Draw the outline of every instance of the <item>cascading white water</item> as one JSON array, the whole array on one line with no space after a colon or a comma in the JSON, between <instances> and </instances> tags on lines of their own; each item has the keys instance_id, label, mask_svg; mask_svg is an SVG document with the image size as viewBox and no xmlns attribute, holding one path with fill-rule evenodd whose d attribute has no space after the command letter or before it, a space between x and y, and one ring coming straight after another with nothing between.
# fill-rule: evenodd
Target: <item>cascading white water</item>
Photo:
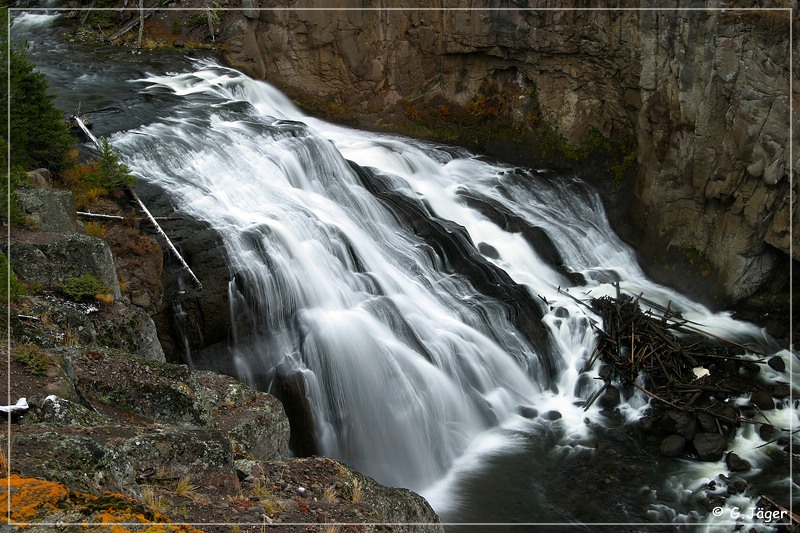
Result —
<instances>
[{"instance_id":1,"label":"cascading white water","mask_svg":"<svg viewBox=\"0 0 800 533\"><path fill-rule=\"evenodd\" d=\"M195 72L137 79L145 91L184 98L174 115L113 138L135 175L166 190L179 210L210 223L223 237L232 262L231 299L234 314L247 313L255 323L254 333L233 347L241 379L290 373L301 377L312 407L319 452L345 460L384 483L425 491L434 502L443 505L440 488L492 450L518 444L511 432L533 424L517 415L520 404L561 412L567 435L585 435L588 422L601 420L596 410L585 411L574 403L592 392L595 373L581 371L595 340L590 323L600 320L566 293L579 298L614 294L608 281L619 281L622 289L682 311L685 318L703 323L705 330L730 337L766 340L760 329L729 319L645 279L632 253L610 230L597 195L580 183L526 172L521 179L511 167L488 163L460 151L394 137L369 134L335 126L302 114L279 91L211 62L198 62ZM467 279L450 271L425 243L364 187L346 160L375 169L397 192L426 202L436 215L465 227L474 242L488 245L490 260L542 301L552 349L542 354L522 336L502 305L480 295ZM563 260L566 272L546 262L520 233L503 229L474 207L470 199L508 210L548 235ZM636 396L622 407L632 419L646 403L646 397ZM543 368L547 360L559 370L552 384ZM578 286L569 272L584 275Z\"/></svg>"},{"instance_id":2,"label":"cascading white water","mask_svg":"<svg viewBox=\"0 0 800 533\"><path fill-rule=\"evenodd\" d=\"M435 481L478 433L513 415L517 406L533 397L543 388L527 374L536 375L539 357L497 308L475 301L475 292L466 279L442 272L424 242L400 225L390 212L362 187L332 143L298 123L287 122L276 109L267 114L259 109L267 95L255 94L255 109L227 109L248 91L269 90L224 69L208 68L197 73L148 79L152 91L167 87L181 95L191 95L192 116L175 116L114 139L134 173L170 191L179 209L211 223L224 237L241 299L259 318L256 336L236 352L241 375L268 374L277 366L304 374L306 390L314 407L316 433L322 453L342 458L385 482L420 489ZM198 101L197 93L219 96L217 102ZM208 105L208 114L200 116L195 108Z\"/></svg>"}]
</instances>

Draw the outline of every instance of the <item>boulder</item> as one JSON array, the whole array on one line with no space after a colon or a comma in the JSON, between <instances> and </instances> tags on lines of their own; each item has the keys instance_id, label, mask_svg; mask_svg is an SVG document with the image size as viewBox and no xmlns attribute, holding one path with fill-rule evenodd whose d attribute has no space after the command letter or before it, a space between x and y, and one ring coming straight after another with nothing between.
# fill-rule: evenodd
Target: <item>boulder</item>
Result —
<instances>
[{"instance_id":1,"label":"boulder","mask_svg":"<svg viewBox=\"0 0 800 533\"><path fill-rule=\"evenodd\" d=\"M760 438L765 441L771 441L777 439L781 433L781 430L778 428L769 424L761 424L758 429L758 433Z\"/></svg>"},{"instance_id":2,"label":"boulder","mask_svg":"<svg viewBox=\"0 0 800 533\"><path fill-rule=\"evenodd\" d=\"M54 234L51 240L28 243L15 243L13 248L14 266L18 275L28 282L41 284L45 286L56 286L62 284L71 278L76 278L86 274L94 276L110 288L115 299L119 299L121 295L113 258L110 248L103 240L78 233L70 233L61 235Z\"/></svg>"},{"instance_id":3,"label":"boulder","mask_svg":"<svg viewBox=\"0 0 800 533\"><path fill-rule=\"evenodd\" d=\"M119 446L120 453L127 457L134 471L140 476L159 471L167 477L190 476L195 483L211 486L239 489L239 482L236 472L231 444L222 431L212 429L183 427L185 428L166 428L155 432L138 435L127 440Z\"/></svg>"},{"instance_id":4,"label":"boulder","mask_svg":"<svg viewBox=\"0 0 800 533\"><path fill-rule=\"evenodd\" d=\"M237 457L242 456L254 461L281 460L290 457L289 445L290 425L283 406L277 398L244 385L229 377L209 372L198 371L193 373L199 386L213 391L213 401L210 394L205 395L213 404L212 414L217 426L231 440L234 452Z\"/></svg>"},{"instance_id":5,"label":"boulder","mask_svg":"<svg viewBox=\"0 0 800 533\"><path fill-rule=\"evenodd\" d=\"M697 415L697 422L699 426L700 431L710 433L717 431L717 425L714 417L704 412L699 412Z\"/></svg>"},{"instance_id":6,"label":"boulder","mask_svg":"<svg viewBox=\"0 0 800 533\"><path fill-rule=\"evenodd\" d=\"M56 427L61 426L79 426L88 427L109 425L112 421L107 417L95 412L80 404L55 395L49 395L42 399L37 398L33 407L27 418L28 423L40 423Z\"/></svg>"},{"instance_id":7,"label":"boulder","mask_svg":"<svg viewBox=\"0 0 800 533\"><path fill-rule=\"evenodd\" d=\"M752 393L750 399L751 403L757 407L762 410L770 410L775 408L775 404L773 399L769 393L764 391L757 391Z\"/></svg>"},{"instance_id":8,"label":"boulder","mask_svg":"<svg viewBox=\"0 0 800 533\"><path fill-rule=\"evenodd\" d=\"M134 470L124 456L110 446L102 444L95 438L85 435L48 431L16 434L13 444L12 456L26 454L25 463L26 475L54 481L65 484L74 489L89 492L100 490L120 493L137 498L141 497Z\"/></svg>"},{"instance_id":9,"label":"boulder","mask_svg":"<svg viewBox=\"0 0 800 533\"><path fill-rule=\"evenodd\" d=\"M609 386L601 396L598 400L598 405L602 408L607 408L607 409L616 407L620 402L620 393L618 389L613 386Z\"/></svg>"},{"instance_id":10,"label":"boulder","mask_svg":"<svg viewBox=\"0 0 800 533\"><path fill-rule=\"evenodd\" d=\"M771 393L774 398L783 399L789 397L791 393L791 388L789 384L779 382L773 385L772 389L772 393Z\"/></svg>"},{"instance_id":11,"label":"boulder","mask_svg":"<svg viewBox=\"0 0 800 533\"><path fill-rule=\"evenodd\" d=\"M784 372L786 367L784 359L780 356L776 355L767 360L767 364L773 369L779 372Z\"/></svg>"},{"instance_id":12,"label":"boulder","mask_svg":"<svg viewBox=\"0 0 800 533\"><path fill-rule=\"evenodd\" d=\"M51 189L51 174L49 170L45 168L40 168L27 172L28 179L29 178L34 186L34 187L42 189Z\"/></svg>"},{"instance_id":13,"label":"boulder","mask_svg":"<svg viewBox=\"0 0 800 533\"><path fill-rule=\"evenodd\" d=\"M717 461L721 459L727 447L727 440L721 435L717 433L709 433L701 432L694 435L692 442L697 453L698 459L702 461Z\"/></svg>"},{"instance_id":14,"label":"boulder","mask_svg":"<svg viewBox=\"0 0 800 533\"><path fill-rule=\"evenodd\" d=\"M679 435L669 435L660 442L659 451L662 456L671 458L680 456L686 443L686 439Z\"/></svg>"},{"instance_id":15,"label":"boulder","mask_svg":"<svg viewBox=\"0 0 800 533\"><path fill-rule=\"evenodd\" d=\"M681 436L688 440L692 439L696 430L696 417L692 414L673 410L669 410L661 417L660 425L662 430L668 433L673 433Z\"/></svg>"},{"instance_id":16,"label":"boulder","mask_svg":"<svg viewBox=\"0 0 800 533\"><path fill-rule=\"evenodd\" d=\"M726 456L726 464L730 472L736 472L749 471L751 468L751 464L746 460L742 458L734 452L729 452Z\"/></svg>"},{"instance_id":17,"label":"boulder","mask_svg":"<svg viewBox=\"0 0 800 533\"><path fill-rule=\"evenodd\" d=\"M35 316L46 316L49 324L61 330L50 336L37 339L37 343L55 347L63 344L66 337L72 342L126 351L154 361L164 361L164 353L159 344L154 322L144 310L120 301L109 303L102 303L95 301L80 303L51 296L46 298L33 296L28 298L29 312Z\"/></svg>"},{"instance_id":18,"label":"boulder","mask_svg":"<svg viewBox=\"0 0 800 533\"><path fill-rule=\"evenodd\" d=\"M345 476L351 480L358 480L362 495L362 502L369 504L372 508L371 514L375 523L392 523L394 531L409 533L424 532L443 532L443 528L438 517L426 500L417 494L407 489L386 487L378 483L371 478L359 473L340 463Z\"/></svg>"},{"instance_id":19,"label":"boulder","mask_svg":"<svg viewBox=\"0 0 800 533\"><path fill-rule=\"evenodd\" d=\"M38 230L46 233L67 234L76 233L82 231L82 226L77 220L72 192L64 190L40 189L17 189L21 211L28 216Z\"/></svg>"},{"instance_id":20,"label":"boulder","mask_svg":"<svg viewBox=\"0 0 800 533\"><path fill-rule=\"evenodd\" d=\"M542 418L549 421L553 421L561 419L563 415L558 411L556 410L550 410L552 411L548 411L542 415Z\"/></svg>"}]
</instances>

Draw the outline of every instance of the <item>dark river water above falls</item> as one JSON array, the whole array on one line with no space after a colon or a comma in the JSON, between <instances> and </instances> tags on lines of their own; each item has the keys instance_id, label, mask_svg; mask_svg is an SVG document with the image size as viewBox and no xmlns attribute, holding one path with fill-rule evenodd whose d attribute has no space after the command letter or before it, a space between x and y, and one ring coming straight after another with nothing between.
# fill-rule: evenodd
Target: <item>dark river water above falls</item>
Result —
<instances>
[{"instance_id":1,"label":"dark river water above falls","mask_svg":"<svg viewBox=\"0 0 800 533\"><path fill-rule=\"evenodd\" d=\"M320 453L342 460L387 485L409 487L427 498L452 531L543 530L672 530L693 523L706 531L730 530L734 509L744 514L755 506L756 492L731 495L715 517L706 483L728 472L724 463L662 458L640 445L627 424L637 421L647 407L647 396L635 393L611 413L579 405L600 385L597 367L582 371L597 339L590 323L600 320L573 299L615 294L610 282L617 280L624 291L676 309L717 335L746 339L790 360L759 328L711 312L678 293L650 282L636 263L635 254L611 231L597 193L580 181L542 169L522 169L482 159L461 149L344 128L305 115L277 90L226 67L207 54L172 51L137 51L72 42L58 13L18 15L12 29L13 39L29 41L31 58L46 75L62 109L82 108L92 118L96 137L108 137L139 180L166 195L177 211L211 225L221 234L230 258L232 313L253 315L254 332L230 348L238 379L264 387L288 375L302 380L314 411L314 431ZM756 467L741 477L762 492L781 495L788 506L789 476L778 444L766 445L747 425L731 447ZM555 268L523 235L501 229L474 207L476 200L518 217L526 226L545 233L563 260L564 268ZM443 228L460 257L467 257L486 279L474 279L426 238L420 228ZM786 407L770 415L775 426L797 426L797 411ZM561 414L558 420L520 416L520 407ZM510 294L521 286L524 298L510 306L489 293ZM409 211L427 220L409 225ZM517 308L542 319L524 321Z\"/></svg>"}]
</instances>

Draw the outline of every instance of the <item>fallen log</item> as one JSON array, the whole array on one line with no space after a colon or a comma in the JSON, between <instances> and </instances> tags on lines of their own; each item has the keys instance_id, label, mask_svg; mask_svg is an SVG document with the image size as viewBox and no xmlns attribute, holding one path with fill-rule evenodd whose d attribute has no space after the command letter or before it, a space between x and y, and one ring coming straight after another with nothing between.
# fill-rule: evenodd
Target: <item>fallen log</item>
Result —
<instances>
[{"instance_id":1,"label":"fallen log","mask_svg":"<svg viewBox=\"0 0 800 533\"><path fill-rule=\"evenodd\" d=\"M164 239L170 249L186 271L187 271L199 289L202 289L202 284L185 261L174 245L141 200L133 189L128 189L135 200L159 233Z\"/></svg>"},{"instance_id":2,"label":"fallen log","mask_svg":"<svg viewBox=\"0 0 800 533\"><path fill-rule=\"evenodd\" d=\"M157 7L145 10L144 13L136 16L125 24L118 30L106 38L108 41L112 41L120 37L130 31L139 24L143 24L145 20L158 11Z\"/></svg>"},{"instance_id":3,"label":"fallen log","mask_svg":"<svg viewBox=\"0 0 800 533\"><path fill-rule=\"evenodd\" d=\"M778 510L782 514L788 517L792 524L800 526L800 516L783 506L779 504L770 498L762 494L760 498L769 505Z\"/></svg>"},{"instance_id":4,"label":"fallen log","mask_svg":"<svg viewBox=\"0 0 800 533\"><path fill-rule=\"evenodd\" d=\"M202 290L202 285L191 269L167 235L160 226L156 220L136 193L132 188L128 187L128 189L134 199L139 205L142 211L147 217L153 225L158 233L163 237L168 247L179 261L183 267L189 274L196 285L198 289ZM99 141L90 133L86 127L79 121L83 130L90 138L98 148L101 146Z\"/></svg>"},{"instance_id":5,"label":"fallen log","mask_svg":"<svg viewBox=\"0 0 800 533\"><path fill-rule=\"evenodd\" d=\"M118 220L123 220L124 218L123 216L115 215L110 215L95 213L88 212L76 211L76 215L93 218L98 218Z\"/></svg>"}]
</instances>

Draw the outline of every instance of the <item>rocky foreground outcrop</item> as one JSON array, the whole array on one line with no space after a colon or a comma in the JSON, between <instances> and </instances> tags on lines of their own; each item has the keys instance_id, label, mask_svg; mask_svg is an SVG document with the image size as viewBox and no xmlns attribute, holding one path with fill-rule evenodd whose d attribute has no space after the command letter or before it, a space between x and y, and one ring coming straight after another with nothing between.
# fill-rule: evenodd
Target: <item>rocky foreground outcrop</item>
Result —
<instances>
[{"instance_id":1,"label":"rocky foreground outcrop","mask_svg":"<svg viewBox=\"0 0 800 533\"><path fill-rule=\"evenodd\" d=\"M226 11L217 29L230 63L256 77L270 81L324 115L343 121L355 116L363 126L426 134L492 151L494 141L513 124L520 148L501 151L503 157L525 162L570 148L542 132L551 132L578 146L604 138L633 147L624 159L636 158L639 164L632 183L607 202L611 211L623 211L634 231L627 235L642 252L642 261L652 276L719 307L745 302L767 313L786 307L789 260L800 260L800 226L789 228L789 99L798 103L799 82L789 95L790 28L789 11L735 11L727 4L711 2L708 10L686 11L691 2L641 1L642 11L586 11L581 3L559 2L558 10L546 11L547 1L519 4L480 2L450 2L446 7L471 10L428 10L444 6L425 2L339 3L352 8L403 7L397 10L258 10L286 5L278 0L243 0L241 12ZM451 124L464 109L484 125L477 130L460 123L451 136ZM783 0L736 5L740 7L791 7ZM330 2L310 1L303 8L331 8ZM587 178L609 169L584 168ZM794 235L794 256L789 258L790 235ZM800 54L795 40L795 62Z\"/></svg>"},{"instance_id":2,"label":"rocky foreground outcrop","mask_svg":"<svg viewBox=\"0 0 800 533\"><path fill-rule=\"evenodd\" d=\"M113 257L105 241L86 235L83 225L76 220L69 193L47 190L20 191L23 209L38 229L14 229L11 247L12 266L28 291L10 303L12 353L1 352L10 362L10 381L0 384L2 396L27 398L29 411L10 425L10 455L0 462L10 490L0 494L3 507L10 498L10 523L29 523L29 531L49 531L57 522L66 532L124 522L126 530L143 530L153 523L167 524L165 531L229 531L234 524L242 531L260 531L269 524L293 523L285 531L319 531L322 523L359 523L364 531L376 531L379 523L393 523L396 531L442 531L438 518L425 500L410 491L385 487L330 458L291 459L289 449L289 423L280 401L246 386L227 376L164 362L152 319L143 311L153 301L138 294L139 306L119 286ZM108 283L114 297L73 302L58 288L67 280L87 273Z\"/></svg>"}]
</instances>

